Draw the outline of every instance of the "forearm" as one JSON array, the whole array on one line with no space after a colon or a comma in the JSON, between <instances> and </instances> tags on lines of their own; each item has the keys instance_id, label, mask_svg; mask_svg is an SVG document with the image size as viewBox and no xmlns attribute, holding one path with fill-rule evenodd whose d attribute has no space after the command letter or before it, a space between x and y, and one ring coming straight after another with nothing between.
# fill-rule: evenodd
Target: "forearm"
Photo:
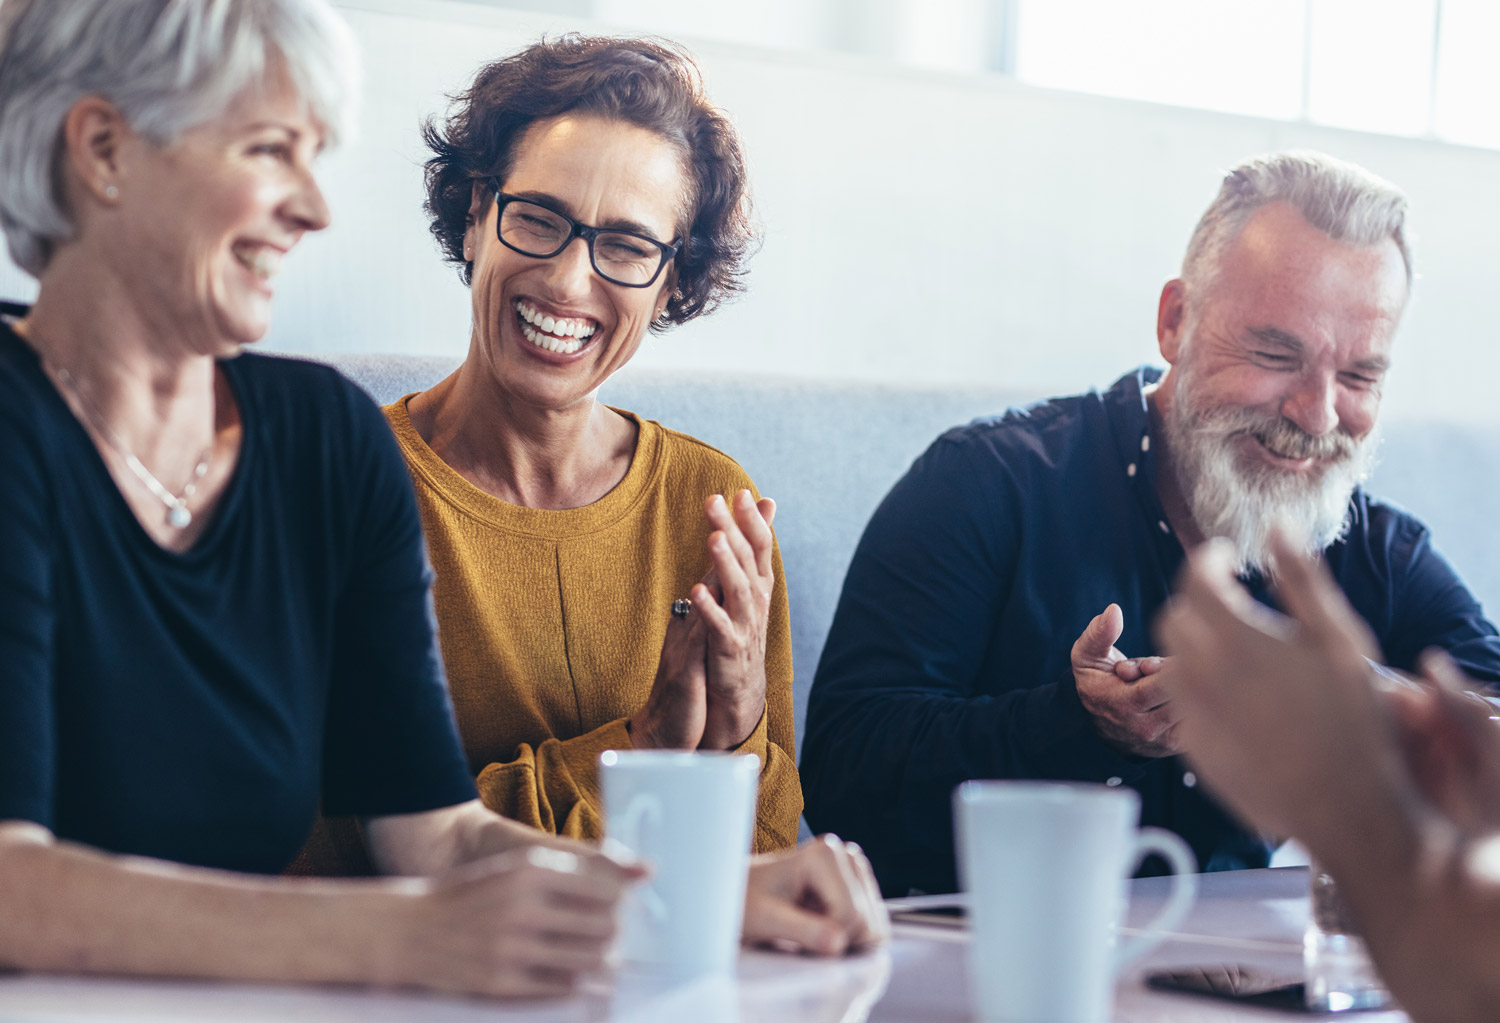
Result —
<instances>
[{"instance_id":1,"label":"forearm","mask_svg":"<svg viewBox=\"0 0 1500 1023\"><path fill-rule=\"evenodd\" d=\"M0 964L26 970L171 976L263 981L395 984L409 982L402 972L407 959L399 945L402 933L393 918L416 902L420 884L395 881L310 881L231 874L139 858L115 856L53 839L41 828L11 823L0 831Z\"/></svg>"},{"instance_id":2,"label":"forearm","mask_svg":"<svg viewBox=\"0 0 1500 1023\"><path fill-rule=\"evenodd\" d=\"M489 810L476 799L468 802L423 813L372 818L365 823L372 860L383 875L435 876L460 866L526 846L567 842Z\"/></svg>"}]
</instances>

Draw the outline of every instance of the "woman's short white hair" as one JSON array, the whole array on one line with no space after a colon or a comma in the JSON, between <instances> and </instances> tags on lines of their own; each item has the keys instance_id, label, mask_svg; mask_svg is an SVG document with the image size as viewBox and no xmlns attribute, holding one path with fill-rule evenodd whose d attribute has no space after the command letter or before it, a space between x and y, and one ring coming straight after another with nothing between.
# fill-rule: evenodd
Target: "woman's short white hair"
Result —
<instances>
[{"instance_id":1,"label":"woman's short white hair","mask_svg":"<svg viewBox=\"0 0 1500 1023\"><path fill-rule=\"evenodd\" d=\"M1318 152L1296 151L1256 157L1226 173L1218 194L1195 228L1186 253L1181 275L1191 292L1202 294L1211 288L1224 252L1257 210L1276 202L1287 202L1310 224L1335 240L1358 246L1372 246L1389 237L1396 244L1404 262L1408 290L1414 277L1405 224L1408 201L1398 187L1357 165Z\"/></svg>"},{"instance_id":2,"label":"woman's short white hair","mask_svg":"<svg viewBox=\"0 0 1500 1023\"><path fill-rule=\"evenodd\" d=\"M71 238L73 227L60 190L61 129L67 112L83 97L96 94L114 103L135 130L162 146L223 113L244 90L257 84L278 61L332 144L351 129L358 88L357 48L347 26L324 0L0 0L0 221L12 259L29 274L40 275L57 242Z\"/></svg>"}]
</instances>

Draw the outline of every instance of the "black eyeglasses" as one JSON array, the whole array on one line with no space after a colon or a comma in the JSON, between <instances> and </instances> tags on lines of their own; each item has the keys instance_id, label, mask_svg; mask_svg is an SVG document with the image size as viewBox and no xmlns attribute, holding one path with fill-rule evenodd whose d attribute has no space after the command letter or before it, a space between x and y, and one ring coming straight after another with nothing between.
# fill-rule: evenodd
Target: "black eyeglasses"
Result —
<instances>
[{"instance_id":1,"label":"black eyeglasses","mask_svg":"<svg viewBox=\"0 0 1500 1023\"><path fill-rule=\"evenodd\" d=\"M497 235L500 242L513 250L529 257L546 259L559 255L577 237L587 242L592 267L604 279L626 287L641 288L650 286L680 249L680 243L667 244L641 234L613 229L602 229L582 224L561 213L533 201L501 192L497 182L493 182L498 210Z\"/></svg>"}]
</instances>

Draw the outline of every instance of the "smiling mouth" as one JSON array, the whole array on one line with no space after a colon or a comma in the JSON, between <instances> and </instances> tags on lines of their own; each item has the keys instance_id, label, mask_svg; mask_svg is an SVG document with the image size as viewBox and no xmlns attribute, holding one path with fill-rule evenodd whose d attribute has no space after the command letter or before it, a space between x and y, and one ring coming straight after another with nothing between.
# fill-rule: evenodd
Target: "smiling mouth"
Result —
<instances>
[{"instance_id":1,"label":"smiling mouth","mask_svg":"<svg viewBox=\"0 0 1500 1023\"><path fill-rule=\"evenodd\" d=\"M1257 442L1267 453L1280 460L1292 462L1312 461L1316 457L1308 453L1287 451L1279 448L1267 437L1260 435L1252 435Z\"/></svg>"},{"instance_id":2,"label":"smiling mouth","mask_svg":"<svg viewBox=\"0 0 1500 1023\"><path fill-rule=\"evenodd\" d=\"M587 318L558 318L545 314L524 299L517 299L514 303L518 324L524 337L533 345L558 354L571 355L585 347L598 328L597 322Z\"/></svg>"},{"instance_id":3,"label":"smiling mouth","mask_svg":"<svg viewBox=\"0 0 1500 1023\"><path fill-rule=\"evenodd\" d=\"M280 271L285 254L270 246L251 243L236 243L231 250L235 260L250 271L252 275L263 281L268 281Z\"/></svg>"}]
</instances>

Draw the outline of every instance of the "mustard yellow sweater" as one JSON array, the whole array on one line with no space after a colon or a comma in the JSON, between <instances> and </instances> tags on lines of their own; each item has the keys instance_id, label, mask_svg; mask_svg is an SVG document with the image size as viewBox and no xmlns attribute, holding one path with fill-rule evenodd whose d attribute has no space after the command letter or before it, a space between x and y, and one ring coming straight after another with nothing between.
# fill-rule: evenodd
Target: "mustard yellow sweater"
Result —
<instances>
[{"instance_id":1,"label":"mustard yellow sweater","mask_svg":"<svg viewBox=\"0 0 1500 1023\"><path fill-rule=\"evenodd\" d=\"M711 493L731 494L753 484L737 463L705 443L623 412L639 425L638 447L624 480L597 503L573 510L538 510L503 502L473 486L438 457L412 426L404 398L384 409L411 471L432 561L440 641L461 736L483 802L493 810L552 833L587 839L602 837L602 810L595 765L601 751L631 748L625 721L643 705L652 686L673 598L685 595L710 567L702 502ZM763 763L755 838L756 852L795 844L803 802L793 754L792 667L788 606L779 548L774 553L776 579L768 626L766 714L739 751L756 753Z\"/></svg>"}]
</instances>

